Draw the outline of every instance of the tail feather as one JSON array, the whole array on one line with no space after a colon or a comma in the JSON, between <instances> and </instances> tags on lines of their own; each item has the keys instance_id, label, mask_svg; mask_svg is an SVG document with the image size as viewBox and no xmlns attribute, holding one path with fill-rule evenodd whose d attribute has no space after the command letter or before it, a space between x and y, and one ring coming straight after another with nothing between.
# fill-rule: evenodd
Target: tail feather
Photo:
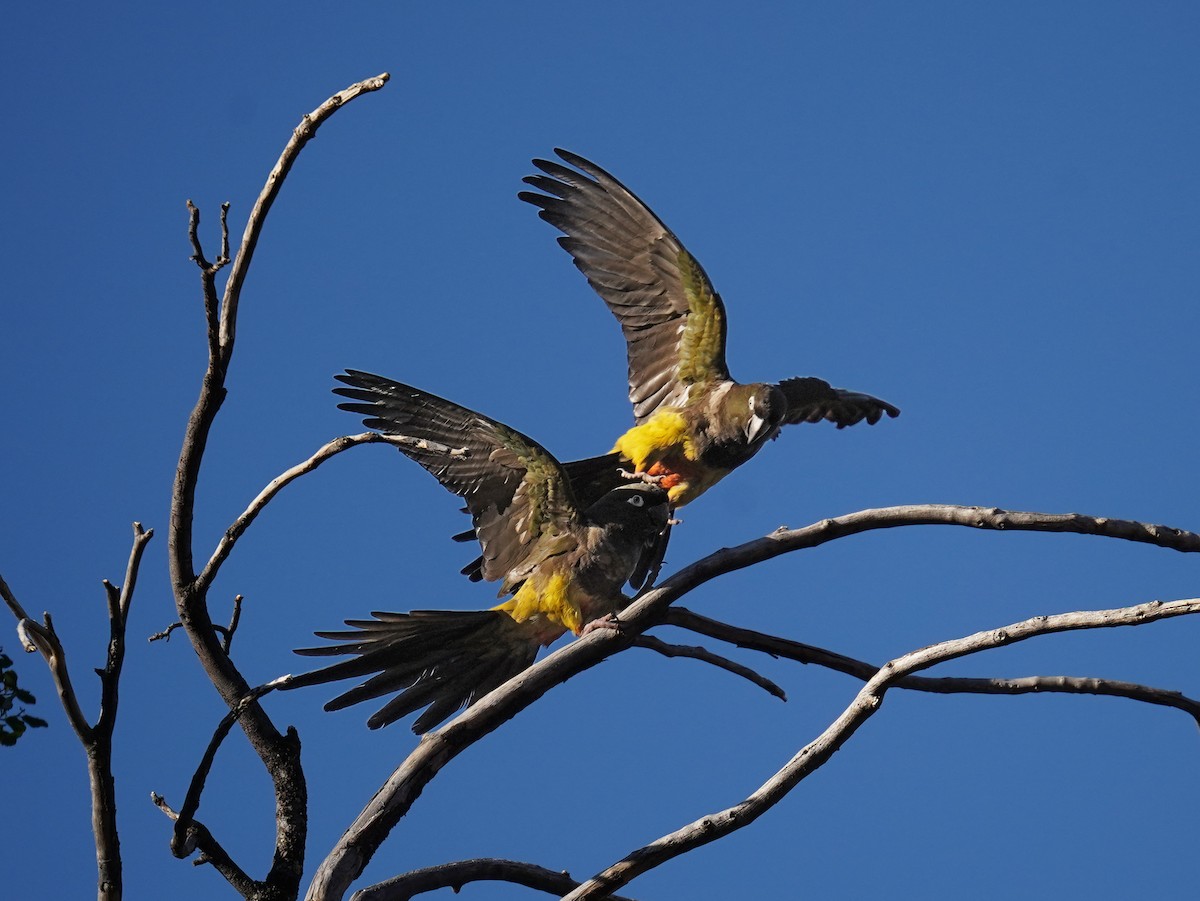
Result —
<instances>
[{"instance_id":1,"label":"tail feather","mask_svg":"<svg viewBox=\"0 0 1200 901\"><path fill-rule=\"evenodd\" d=\"M414 611L410 613L373 612L373 620L346 620L353 629L315 633L340 643L295 651L306 656L357 655L353 658L292 678L287 689L370 676L366 681L329 701L324 709L335 710L400 691L367 720L371 729L385 726L425 706L429 706L411 728L420 735L531 665L541 644L534 630L501 611Z\"/></svg>"}]
</instances>

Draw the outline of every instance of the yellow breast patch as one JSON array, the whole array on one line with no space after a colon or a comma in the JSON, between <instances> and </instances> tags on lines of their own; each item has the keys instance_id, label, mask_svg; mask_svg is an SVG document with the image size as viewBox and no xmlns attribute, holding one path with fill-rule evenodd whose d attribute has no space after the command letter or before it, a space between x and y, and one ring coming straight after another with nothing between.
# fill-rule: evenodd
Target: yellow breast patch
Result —
<instances>
[{"instance_id":1,"label":"yellow breast patch","mask_svg":"<svg viewBox=\"0 0 1200 901\"><path fill-rule=\"evenodd\" d=\"M677 410L665 409L657 412L647 421L630 429L618 439L613 449L632 461L636 471L645 472L655 463L667 457L680 453L688 460L697 459L687 425L682 415Z\"/></svg>"},{"instance_id":2,"label":"yellow breast patch","mask_svg":"<svg viewBox=\"0 0 1200 901\"><path fill-rule=\"evenodd\" d=\"M505 611L517 621L523 623L540 616L578 634L584 625L579 604L572 597L573 593L571 581L566 574L556 573L546 576L539 573L527 579L513 597L492 609Z\"/></svg>"}]
</instances>

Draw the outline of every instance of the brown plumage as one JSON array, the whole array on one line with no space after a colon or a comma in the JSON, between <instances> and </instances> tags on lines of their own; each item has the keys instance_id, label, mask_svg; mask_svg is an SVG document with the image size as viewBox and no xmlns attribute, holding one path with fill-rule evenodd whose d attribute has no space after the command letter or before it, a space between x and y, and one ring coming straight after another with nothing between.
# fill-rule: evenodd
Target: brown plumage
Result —
<instances>
[{"instance_id":1,"label":"brown plumage","mask_svg":"<svg viewBox=\"0 0 1200 901\"><path fill-rule=\"evenodd\" d=\"M306 655L357 655L352 659L292 679L289 688L376 674L325 706L334 709L400 691L367 721L375 729L428 705L412 728L421 734L530 665L539 649L569 631L579 633L589 622L617 612L626 600L620 589L655 547L668 522L667 492L652 484L625 481L584 506L577 501L563 466L537 442L503 424L427 392L367 373L349 369L336 393L352 400L338 406L365 416L366 426L407 439L399 449L465 501L481 546L480 578L501 583L500 593L511 599L488 611L414 611L410 613L374 613L375 620L347 620L354 631L317 632L339 644L296 651Z\"/></svg>"},{"instance_id":2,"label":"brown plumage","mask_svg":"<svg viewBox=\"0 0 1200 901\"><path fill-rule=\"evenodd\" d=\"M725 361L726 309L703 268L644 202L602 168L575 154L556 149L563 162L533 160L541 173L524 180L542 193L521 192L518 197L538 207L542 218L564 233L558 240L620 323L627 345L630 400L634 407L635 426L619 438L613 451L633 470L662 476L675 507L689 503L759 450L783 425L828 420L839 428L900 414L894 405L869 395L833 387L818 377L794 378L777 383L740 384L731 378Z\"/></svg>"}]
</instances>

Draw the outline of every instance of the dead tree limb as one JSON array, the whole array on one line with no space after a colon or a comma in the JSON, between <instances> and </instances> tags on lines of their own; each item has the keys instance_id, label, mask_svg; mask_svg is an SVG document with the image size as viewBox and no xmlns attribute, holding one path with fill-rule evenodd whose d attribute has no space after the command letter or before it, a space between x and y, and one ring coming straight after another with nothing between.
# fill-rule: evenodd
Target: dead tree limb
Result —
<instances>
[{"instance_id":1,"label":"dead tree limb","mask_svg":"<svg viewBox=\"0 0 1200 901\"><path fill-rule=\"evenodd\" d=\"M1104 678L1064 676L986 677L926 677L913 675L896 681L893 687L939 694L971 693L976 694L1011 695L1038 693L1084 694L1124 698L1179 710L1190 715L1200 728L1200 702L1179 692L1125 681ZM867 681L881 669L876 665L817 647L720 622L679 607L671 607L663 623L686 629L745 648L830 669Z\"/></svg>"},{"instance_id":2,"label":"dead tree limb","mask_svg":"<svg viewBox=\"0 0 1200 901\"><path fill-rule=\"evenodd\" d=\"M238 540L270 501L286 486L301 476L312 472L329 459L346 450L363 444L382 443L401 446L413 443L415 439L404 436L387 435L376 432L366 432L354 435L339 437L325 444L307 459L286 470L267 484L252 501L244 512L237 517L223 535L208 562L196 579L199 588L207 589Z\"/></svg>"},{"instance_id":3,"label":"dead tree limb","mask_svg":"<svg viewBox=\"0 0 1200 901\"><path fill-rule=\"evenodd\" d=\"M98 716L94 725L89 725L81 709L70 679L65 650L55 630L50 613L44 613L44 624L39 624L30 619L7 584L0 577L0 593L18 621L18 634L26 651L40 653L46 661L68 721L86 751L91 799L91 815L97 855L98 879L98 898L102 901L119 901L123 892L123 871L116 817L117 807L112 765L112 743L118 708L119 688L125 653L128 616L145 547L153 536L153 530L144 530L139 522L133 524L133 539L123 584L119 587L103 579L109 625L109 636L105 666L95 670L102 684Z\"/></svg>"},{"instance_id":4,"label":"dead tree limb","mask_svg":"<svg viewBox=\"0 0 1200 901\"><path fill-rule=\"evenodd\" d=\"M554 871L531 863L492 858L479 858L448 863L415 870L363 889L354 894L353 901L406 901L420 894L450 887L456 894L468 883L481 881L500 881L523 886L557 896L564 895L581 884L564 871ZM622 896L612 895L610 901L632 901Z\"/></svg>"},{"instance_id":5,"label":"dead tree limb","mask_svg":"<svg viewBox=\"0 0 1200 901\"><path fill-rule=\"evenodd\" d=\"M777 684L746 666L730 660L698 646L686 646L668 643L652 636L642 635L635 640L636 646L652 650L668 658L681 657L708 663L747 680L783 701L787 700L786 693Z\"/></svg>"},{"instance_id":6,"label":"dead tree limb","mask_svg":"<svg viewBox=\"0 0 1200 901\"><path fill-rule=\"evenodd\" d=\"M554 687L631 645L640 632L662 621L669 605L696 587L716 577L786 553L870 530L918 525L955 525L983 529L1071 532L1149 543L1183 552L1200 552L1200 535L1175 528L1072 514L1014 513L991 508L938 505L913 505L861 511L794 530L784 528L736 547L722 549L684 568L660 585L636 598L620 615L622 632L597 631L555 652L484 697L437 732L428 733L370 801L319 866L305 896L310 901L341 899L391 830L406 813L426 785L449 760Z\"/></svg>"},{"instance_id":7,"label":"dead tree limb","mask_svg":"<svg viewBox=\"0 0 1200 901\"><path fill-rule=\"evenodd\" d=\"M208 582L196 577L193 554L193 523L196 489L208 436L226 394L226 379L234 348L240 294L267 215L297 157L322 124L341 107L359 96L382 89L388 79L387 73L355 84L333 96L301 120L272 170L249 215L242 239L230 266L223 296L218 301L215 278L228 256L224 209L222 215L222 254L216 263L207 263L198 234L199 212L189 201L189 238L200 273L208 333L208 363L197 401L188 421L174 480L168 536L168 562L179 618L209 679L231 709L249 692L249 686L220 643L207 604ZM256 701L246 707L241 720L244 733L267 770L274 785L276 809L276 840L272 865L265 879L250 886L254 897L264 899L291 899L297 894L302 873L307 825L307 788L299 757L299 740L293 728L282 735ZM234 886L246 896L246 886Z\"/></svg>"},{"instance_id":8,"label":"dead tree limb","mask_svg":"<svg viewBox=\"0 0 1200 901\"><path fill-rule=\"evenodd\" d=\"M606 897L639 875L689 851L723 837L746 826L783 799L801 781L821 766L881 707L887 691L905 677L940 663L1040 636L1066 631L1139 625L1173 617L1200 614L1200 598L1166 602L1156 601L1130 607L1042 616L926 647L888 662L871 677L852 702L823 733L799 751L783 768L741 803L699 819L635 851L564 896L563 901L579 901Z\"/></svg>"}]
</instances>

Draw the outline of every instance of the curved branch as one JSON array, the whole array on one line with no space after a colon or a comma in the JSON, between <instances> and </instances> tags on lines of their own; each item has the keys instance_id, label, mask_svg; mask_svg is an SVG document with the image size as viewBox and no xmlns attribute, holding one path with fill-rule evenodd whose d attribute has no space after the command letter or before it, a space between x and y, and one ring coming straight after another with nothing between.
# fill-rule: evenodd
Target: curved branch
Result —
<instances>
[{"instance_id":1,"label":"curved branch","mask_svg":"<svg viewBox=\"0 0 1200 901\"><path fill-rule=\"evenodd\" d=\"M250 213L238 252L229 272L222 303L219 340L221 351L222 369L226 368L231 357L235 338L237 310L241 290L266 218L287 176L300 153L322 124L342 106L362 95L382 89L391 77L386 72L355 84L331 97L310 113L305 115L280 155Z\"/></svg>"},{"instance_id":2,"label":"curved branch","mask_svg":"<svg viewBox=\"0 0 1200 901\"><path fill-rule=\"evenodd\" d=\"M191 854L195 847L194 819L200 805L200 799L217 752L234 725L251 703L279 687L286 677L255 687L227 712L218 725L205 751L189 786L184 802L175 818L171 849L174 856L182 858Z\"/></svg>"},{"instance_id":3,"label":"curved branch","mask_svg":"<svg viewBox=\"0 0 1200 901\"><path fill-rule=\"evenodd\" d=\"M202 856L196 863L210 863L220 873L235 890L245 898L255 897L261 886L243 871L215 839L203 824L193 820L188 827L186 841L190 846L200 851ZM178 815L161 795L151 792L151 801L172 821L178 821Z\"/></svg>"},{"instance_id":4,"label":"curved branch","mask_svg":"<svg viewBox=\"0 0 1200 901\"><path fill-rule=\"evenodd\" d=\"M479 858L460 861L414 870L356 892L351 901L406 901L420 894L449 887L457 894L465 884L478 881L502 881L561 896L581 884L564 871L553 871L534 864L495 858ZM630 899L613 895L610 901L630 901Z\"/></svg>"},{"instance_id":5,"label":"curved branch","mask_svg":"<svg viewBox=\"0 0 1200 901\"><path fill-rule=\"evenodd\" d=\"M798 783L821 766L881 707L886 692L906 676L946 661L1043 635L1075 630L1139 625L1163 619L1200 613L1200 598L1166 602L1155 601L1131 607L1034 617L1011 625L932 645L891 660L877 671L838 718L816 739L804 747L775 775L741 803L702 818L635 851L564 897L563 901L582 901L606 896L639 875L667 861L747 826L786 796Z\"/></svg>"},{"instance_id":6,"label":"curved branch","mask_svg":"<svg viewBox=\"0 0 1200 901\"><path fill-rule=\"evenodd\" d=\"M41 654L49 669L60 701L70 725L85 748L90 747L94 740L94 731L83 713L71 681L65 650L55 631L51 615L47 611L44 615L44 626L28 618L18 620L17 629L20 642L27 652L37 651Z\"/></svg>"},{"instance_id":7,"label":"curved branch","mask_svg":"<svg viewBox=\"0 0 1200 901\"><path fill-rule=\"evenodd\" d=\"M212 283L216 266L201 266L209 334L209 360L197 401L188 419L173 486L168 541L168 562L179 618L206 673L228 706L234 707L250 688L219 641L207 605L207 582L199 582L194 571L193 526L196 488L209 433L226 394L225 382L233 351L240 292L269 209L302 148L325 120L350 100L383 87L389 78L386 73L340 91L303 119L291 136L250 213L240 246L231 266L220 309L214 311ZM293 729L282 735L257 702L250 703L241 721L244 733L272 779L276 809L276 836L273 862L264 884L278 897L294 897L302 874L307 826L307 788L299 757L299 741ZM189 229L194 251L199 247L194 232L199 213L191 213ZM215 353L212 335L214 312L218 323Z\"/></svg>"},{"instance_id":8,"label":"curved branch","mask_svg":"<svg viewBox=\"0 0 1200 901\"><path fill-rule=\"evenodd\" d=\"M415 439L372 432L367 432L349 436L339 437L325 444L307 459L285 471L271 481L254 499L243 513L237 517L222 537L208 562L195 581L202 591L209 587L238 540L271 500L286 486L301 476L313 471L330 458L352 447L374 443L385 443L397 446L414 443Z\"/></svg>"},{"instance_id":9,"label":"curved branch","mask_svg":"<svg viewBox=\"0 0 1200 901\"><path fill-rule=\"evenodd\" d=\"M709 651L702 647L671 644L651 636L641 635L634 642L635 646L652 650L668 658L679 657L693 659L710 664L746 679L780 700L787 701L787 696L783 689L773 682L750 668Z\"/></svg>"},{"instance_id":10,"label":"curved branch","mask_svg":"<svg viewBox=\"0 0 1200 901\"><path fill-rule=\"evenodd\" d=\"M897 681L893 687L942 694L965 693L1003 695L1038 693L1084 694L1124 698L1176 709L1190 715L1200 727L1200 702L1179 692L1125 681L1088 677L1052 676L1031 676L1015 678L945 677L908 676ZM873 664L813 646L719 622L679 607L671 607L664 623L775 656L824 667L867 681L880 670Z\"/></svg>"},{"instance_id":11,"label":"curved branch","mask_svg":"<svg viewBox=\"0 0 1200 901\"><path fill-rule=\"evenodd\" d=\"M369 802L318 867L306 896L309 900L342 898L393 827L407 812L424 787L449 760L554 687L629 646L640 632L661 621L670 603L717 576L802 548L813 547L844 536L874 529L914 525L957 525L978 528L1077 532L1151 543L1181 551L1200 552L1200 535L1169 527L1067 514L1010 513L993 508L934 505L915 505L862 511L795 530L783 529L733 548L722 549L684 568L660 585L639 595L620 615L622 631L598 630L551 654L474 704L440 730L427 734Z\"/></svg>"},{"instance_id":12,"label":"curved branch","mask_svg":"<svg viewBox=\"0 0 1200 901\"><path fill-rule=\"evenodd\" d=\"M728 572L798 549L815 547L843 537L869 531L919 525L946 525L998 531L1026 531L1068 533L1105 537L1148 544L1185 553L1200 553L1200 535L1176 527L1074 513L1058 514L1012 511L991 507L927 504L917 504L869 509L821 521L795 530L783 526L767 536L721 552L730 556L722 560L721 572Z\"/></svg>"}]
</instances>

